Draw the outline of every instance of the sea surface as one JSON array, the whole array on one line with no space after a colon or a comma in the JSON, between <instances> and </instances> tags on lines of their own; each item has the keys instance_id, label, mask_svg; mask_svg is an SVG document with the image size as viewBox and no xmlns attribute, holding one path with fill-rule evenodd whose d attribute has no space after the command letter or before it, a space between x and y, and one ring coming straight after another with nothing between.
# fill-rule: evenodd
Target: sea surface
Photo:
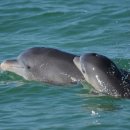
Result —
<instances>
[{"instance_id":1,"label":"sea surface","mask_svg":"<svg viewBox=\"0 0 130 130\"><path fill-rule=\"evenodd\" d=\"M15 58L26 49L32 47L36 46L51 47L79 55L84 53L93 52L99 53L109 57L120 67L130 71L130 0L0 0L0 62L9 58ZM0 130L130 130L130 99L125 99L115 98L107 96L102 96L89 94L87 90L82 85L64 86L51 85L32 81L26 81L21 77L8 72L0 72Z\"/></svg>"}]
</instances>

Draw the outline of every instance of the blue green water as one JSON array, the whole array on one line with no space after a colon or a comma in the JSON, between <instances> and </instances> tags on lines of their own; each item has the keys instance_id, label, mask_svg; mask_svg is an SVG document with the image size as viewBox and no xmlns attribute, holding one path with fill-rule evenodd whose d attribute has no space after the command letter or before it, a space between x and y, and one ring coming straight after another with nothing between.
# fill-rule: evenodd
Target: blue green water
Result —
<instances>
[{"instance_id":1,"label":"blue green water","mask_svg":"<svg viewBox=\"0 0 130 130\"><path fill-rule=\"evenodd\" d=\"M27 48L37 46L52 47L76 54L81 54L87 52L97 52L113 59L121 67L129 70L130 68L130 28L130 0L73 0L69 1L65 0L0 0L0 62L8 58L13 58L23 51ZM123 130L130 130L130 99L117 99L110 97L96 96L89 94L81 85L69 86L58 86L26 81L17 75L5 72L0 72L0 130Z\"/></svg>"}]
</instances>

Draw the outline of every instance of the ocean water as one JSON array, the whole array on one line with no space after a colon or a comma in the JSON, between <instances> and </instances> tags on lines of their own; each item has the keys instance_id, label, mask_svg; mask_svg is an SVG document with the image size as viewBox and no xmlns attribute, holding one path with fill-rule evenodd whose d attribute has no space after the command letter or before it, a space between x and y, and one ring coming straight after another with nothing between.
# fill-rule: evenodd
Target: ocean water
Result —
<instances>
[{"instance_id":1,"label":"ocean water","mask_svg":"<svg viewBox=\"0 0 130 130\"><path fill-rule=\"evenodd\" d=\"M65 0L0 0L0 61L1 63L4 59L17 57L19 54L27 48L37 46L52 47L76 54L82 54L88 52L96 52L107 56L115 61L119 67L129 70L130 68L130 0L73 0L69 1ZM106 96L96 96L88 93L81 85L67 86L57 86L24 80L24 79L14 74L6 72L0 72L0 130L123 130L130 130L130 100L110 97Z\"/></svg>"}]
</instances>

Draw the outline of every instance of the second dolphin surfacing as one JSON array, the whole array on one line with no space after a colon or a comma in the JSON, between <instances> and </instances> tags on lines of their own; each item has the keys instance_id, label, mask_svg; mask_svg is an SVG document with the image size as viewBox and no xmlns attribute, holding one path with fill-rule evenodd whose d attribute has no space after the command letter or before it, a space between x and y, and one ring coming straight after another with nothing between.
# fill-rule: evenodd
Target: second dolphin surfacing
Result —
<instances>
[{"instance_id":1,"label":"second dolphin surfacing","mask_svg":"<svg viewBox=\"0 0 130 130\"><path fill-rule=\"evenodd\" d=\"M74 60L73 60L78 69L81 71L86 81L95 89L99 92L102 93L113 96L118 97L130 98L130 82L128 79L114 63L114 62L110 60L110 59L105 56L95 53L89 53L87 54L82 55L79 57L75 57Z\"/></svg>"}]
</instances>

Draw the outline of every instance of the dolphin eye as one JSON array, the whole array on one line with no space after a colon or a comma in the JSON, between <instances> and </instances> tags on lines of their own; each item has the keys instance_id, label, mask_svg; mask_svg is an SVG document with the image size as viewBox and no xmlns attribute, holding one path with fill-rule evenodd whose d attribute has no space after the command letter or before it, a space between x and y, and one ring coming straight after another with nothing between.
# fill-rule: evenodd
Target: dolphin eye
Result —
<instances>
[{"instance_id":1,"label":"dolphin eye","mask_svg":"<svg viewBox=\"0 0 130 130\"><path fill-rule=\"evenodd\" d=\"M31 68L28 64L27 67L27 69L30 69Z\"/></svg>"}]
</instances>

